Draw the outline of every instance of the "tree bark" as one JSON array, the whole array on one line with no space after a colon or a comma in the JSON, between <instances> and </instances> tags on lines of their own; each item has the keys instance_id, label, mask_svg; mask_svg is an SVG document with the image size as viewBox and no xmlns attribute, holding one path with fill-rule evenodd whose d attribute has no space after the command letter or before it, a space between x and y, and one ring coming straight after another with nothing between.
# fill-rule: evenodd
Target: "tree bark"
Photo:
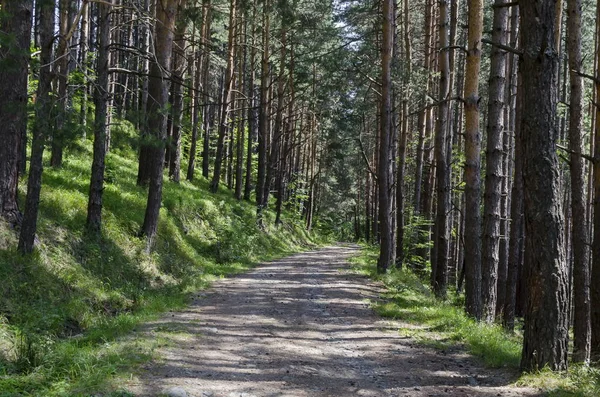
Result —
<instances>
[{"instance_id":1,"label":"tree bark","mask_svg":"<svg viewBox=\"0 0 600 397\"><path fill-rule=\"evenodd\" d=\"M554 46L554 31L555 9L553 1L520 0L519 4L522 18L521 34L523 53L521 62L523 99L523 110L522 128L525 231L526 238L525 247L524 273L528 297L525 308L524 341L521 365L522 370L539 370L547 366L554 370L566 370L568 349L568 281L563 232L564 225L560 197L559 165L556 150L557 131L555 122L557 98L556 85L556 71L558 67L558 54Z\"/></svg>"},{"instance_id":2,"label":"tree bark","mask_svg":"<svg viewBox=\"0 0 600 397\"><path fill-rule=\"evenodd\" d=\"M14 41L8 45L0 47L0 113L0 171L0 216L15 227L21 219L17 201L17 191L19 175L19 166L26 151L25 142L22 138L23 133L27 128L28 74L32 20L33 0L8 0L2 3L4 15L0 21L0 30L8 37L14 37Z\"/></svg>"},{"instance_id":3,"label":"tree bark","mask_svg":"<svg viewBox=\"0 0 600 397\"><path fill-rule=\"evenodd\" d=\"M591 330L590 317L590 307L589 237L586 225L586 208L584 170L583 158L578 154L583 152L581 128L582 117L583 79L577 72L581 70L583 66L581 48L581 12L582 5L580 0L568 0L567 25L567 42L570 77L570 88L569 139L571 152L570 158L571 195L573 258L574 339L573 362L588 362L590 357Z\"/></svg>"},{"instance_id":4,"label":"tree bark","mask_svg":"<svg viewBox=\"0 0 600 397\"><path fill-rule=\"evenodd\" d=\"M186 64L186 44L185 35L187 27L187 18L180 18L177 24L174 40L173 51L173 65L171 77L172 81L171 88L173 100L172 125L172 132L170 145L171 149L171 154L169 160L169 176L172 181L179 183L181 170L182 132L184 98L183 85L185 76ZM180 0L178 14L181 15L186 6L187 0Z\"/></svg>"},{"instance_id":5,"label":"tree bark","mask_svg":"<svg viewBox=\"0 0 600 397\"><path fill-rule=\"evenodd\" d=\"M228 43L228 49L227 62L225 72L225 83L222 98L222 106L220 115L218 140L213 172L213 175L210 186L210 191L214 193L217 192L221 177L222 165L226 153L225 144L225 139L228 131L232 130L230 125L229 114L234 78L233 64L235 53L235 48L236 20L236 9L237 5L236 0L231 0L230 5Z\"/></svg>"},{"instance_id":6,"label":"tree bark","mask_svg":"<svg viewBox=\"0 0 600 397\"><path fill-rule=\"evenodd\" d=\"M380 241L380 253L377 265L378 272L383 273L395 263L395 253L392 240L394 236L392 222L392 187L393 183L392 160L392 145L393 135L392 114L393 110L392 103L392 90L391 73L393 38L394 32L393 28L395 17L393 0L383 0L382 12L383 16L382 59L381 90L382 95L381 100L379 156L378 173L378 185Z\"/></svg>"},{"instance_id":7,"label":"tree bark","mask_svg":"<svg viewBox=\"0 0 600 397\"><path fill-rule=\"evenodd\" d=\"M468 43L465 76L464 93L465 107L465 165L464 169L465 189L465 202L468 209L464 215L465 219L465 232L464 236L465 244L464 268L465 274L465 307L468 314L476 319L480 319L481 313L481 283L482 271L481 256L480 199L480 162L481 140L479 121L479 78L481 59L481 42L483 27L483 0L469 0L468 5L469 14L468 27Z\"/></svg>"},{"instance_id":8,"label":"tree bark","mask_svg":"<svg viewBox=\"0 0 600 397\"><path fill-rule=\"evenodd\" d=\"M600 106L597 102L600 97L600 55L600 51L597 47L596 52L596 67L595 92L596 96L595 111L595 124L594 151L593 174L593 233L591 281L591 302L600 302ZM594 361L600 360L600 305L595 304L591 306L591 356ZM597 43L600 43L600 0L596 4L596 37Z\"/></svg>"},{"instance_id":9,"label":"tree bark","mask_svg":"<svg viewBox=\"0 0 600 397\"><path fill-rule=\"evenodd\" d=\"M448 144L449 136L447 127L449 108L449 104L447 100L449 96L449 55L448 51L449 41L449 25L448 0L440 0L439 17L439 44L440 50L438 58L438 68L440 75L438 97L439 102L435 136L435 151L437 194L436 217L435 222L434 241L436 253L433 264L435 268L432 281L435 295L439 298L445 299L447 294L450 235L449 225L450 193L450 166L448 160Z\"/></svg>"},{"instance_id":10,"label":"tree bark","mask_svg":"<svg viewBox=\"0 0 600 397\"><path fill-rule=\"evenodd\" d=\"M162 196L164 162L165 157L167 118L167 108L169 97L169 85L168 74L171 69L171 62L177 5L177 0L157 0L156 7L156 17L154 47L154 56L150 71L147 117L148 121L148 136L152 137L152 145L147 148L151 167L147 204L141 234L147 237L147 249L151 250L156 235Z\"/></svg>"},{"instance_id":11,"label":"tree bark","mask_svg":"<svg viewBox=\"0 0 600 397\"><path fill-rule=\"evenodd\" d=\"M485 183L484 206L482 258L482 320L491 324L495 318L497 296L499 259L502 185L503 176L502 167L504 124L504 101L506 85L506 52L495 45L492 50L489 88ZM501 7L507 0L495 0L492 42L507 45L508 7Z\"/></svg>"},{"instance_id":12,"label":"tree bark","mask_svg":"<svg viewBox=\"0 0 600 397\"><path fill-rule=\"evenodd\" d=\"M41 54L40 52L40 67L37 92L37 98L35 110L36 122L33 126L32 133L32 147L24 214L19 237L18 250L22 253L31 253L34 248L41 188L41 181L43 169L42 158L43 160L44 143L51 130L51 116L53 101L50 94L53 77L51 67L53 59L54 13L55 4L53 0L41 3L39 9L40 14L39 27Z\"/></svg>"},{"instance_id":13,"label":"tree bark","mask_svg":"<svg viewBox=\"0 0 600 397\"><path fill-rule=\"evenodd\" d=\"M269 109L268 92L269 84L268 80L269 76L270 16L270 0L266 0L263 6L263 22L262 43L263 47L262 51L261 70L260 103L259 112L258 135L258 164L256 193L257 215L259 224L262 223L262 213L266 206L265 193L265 189L267 174L267 151L268 149L267 142L269 131Z\"/></svg>"},{"instance_id":14,"label":"tree bark","mask_svg":"<svg viewBox=\"0 0 600 397\"><path fill-rule=\"evenodd\" d=\"M109 94L109 78L108 74L109 64L110 29L110 16L112 0L108 0L108 4L102 3L98 4L99 11L97 76L96 83L94 87L94 96L95 112L93 157L89 193L86 224L89 229L95 232L100 232L102 223L102 199L104 187L104 181L105 161L107 146L107 121Z\"/></svg>"}]
</instances>

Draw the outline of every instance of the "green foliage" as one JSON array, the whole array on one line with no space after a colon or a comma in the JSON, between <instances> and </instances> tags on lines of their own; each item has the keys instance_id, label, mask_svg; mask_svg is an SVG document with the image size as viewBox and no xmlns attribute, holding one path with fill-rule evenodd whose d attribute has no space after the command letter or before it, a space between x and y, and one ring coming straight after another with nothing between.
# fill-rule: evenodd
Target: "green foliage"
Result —
<instances>
[{"instance_id":1,"label":"green foliage","mask_svg":"<svg viewBox=\"0 0 600 397\"><path fill-rule=\"evenodd\" d=\"M146 202L146 190L135 185L137 168L136 153L137 133L131 123L117 119L112 129L113 148L108 156L103 204L103 229L101 234L86 233L85 226L91 157L91 140L75 139L67 150L63 167L56 169L46 168L44 175L38 230L39 244L35 255L24 257L16 252L16 234L6 224L0 224L0 323L0 396L87 396L91 391L112 390L111 377L129 375L128 369L152 357L153 342L141 342L129 335L140 323L153 318L165 311L184 307L191 293L208 286L215 278L246 270L259 261L313 246L318 242L299 225L290 221L280 226L274 226L274 213L265 213L265 231L257 227L254 203L236 201L229 190L223 189L215 195L208 193L208 181L200 178L194 183L184 181L178 184L165 180L156 249L149 255L145 249L145 241L137 236L141 226ZM128 396L126 392L113 391L112 396Z\"/></svg>"}]
</instances>

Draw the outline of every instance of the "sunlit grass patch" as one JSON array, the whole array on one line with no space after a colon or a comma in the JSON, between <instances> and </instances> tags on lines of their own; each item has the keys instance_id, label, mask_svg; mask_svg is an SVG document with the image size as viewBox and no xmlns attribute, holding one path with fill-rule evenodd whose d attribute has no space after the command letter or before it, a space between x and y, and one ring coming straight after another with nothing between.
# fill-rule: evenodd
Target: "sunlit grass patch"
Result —
<instances>
[{"instance_id":1,"label":"sunlit grass patch","mask_svg":"<svg viewBox=\"0 0 600 397\"><path fill-rule=\"evenodd\" d=\"M438 349L445 350L457 345L462 345L470 353L481 358L486 365L492 367L506 367L515 370L519 368L522 345L522 336L519 332L511 333L504 330L500 325L479 323L466 315L463 309L462 297L444 302L437 300L419 277L409 270L392 270L382 276L376 273L378 249L369 246L363 248L360 254L351 260L356 271L381 281L385 284L387 291L385 295L387 301L374 304L374 309L382 316L398 320L400 327L399 332L404 336L411 338L420 344ZM572 365L568 372L558 373L546 369L533 373L521 375L516 385L538 388L551 397L577 397L600 396L600 369L578 364Z\"/></svg>"},{"instance_id":2,"label":"sunlit grass patch","mask_svg":"<svg viewBox=\"0 0 600 397\"><path fill-rule=\"evenodd\" d=\"M92 149L91 140L78 139L65 153L64 165L58 169L46 168L44 172L38 230L39 243L35 255L24 257L16 252L16 232L7 225L0 224L0 375L0 396L88 396L95 393L113 397L130 395L114 388L112 378L125 375L139 363L151 358L154 347L167 342L160 335L179 332L165 330L151 343L138 341L130 335L142 323L158 316L168 310L175 310L186 305L192 293L209 286L213 280L247 270L259 262L313 247L321 242L317 234L306 232L298 219L286 213L283 226L274 226L274 213L265 212L265 230L256 224L256 208L253 202L239 201L224 187L215 195L208 193L208 181L198 175L194 182L184 181L178 184L165 178L157 241L152 252L147 252L145 239L139 236L147 197L147 188L136 185L137 161L135 149L138 134L130 123L115 119L117 125L111 135L113 146L107 158L103 204L103 228L100 234L86 232L85 227ZM21 180L19 196L24 198L26 183Z\"/></svg>"},{"instance_id":3,"label":"sunlit grass patch","mask_svg":"<svg viewBox=\"0 0 600 397\"><path fill-rule=\"evenodd\" d=\"M377 251L371 248L365 248L361 255L352 260L356 269L362 273L367 274L380 280L384 283L387 289L386 297L388 301L375 304L374 308L381 316L397 319L403 322L420 325L424 329L415 332L419 341L425 345L449 347L446 341L464 344L469 352L481 358L488 366L518 368L520 359L521 341L519 337L505 331L499 326L478 323L466 315L461 307L456 306L450 302L441 302L434 297L418 276L409 270L403 269L399 271L394 269L383 275L377 275L376 270Z\"/></svg>"}]
</instances>

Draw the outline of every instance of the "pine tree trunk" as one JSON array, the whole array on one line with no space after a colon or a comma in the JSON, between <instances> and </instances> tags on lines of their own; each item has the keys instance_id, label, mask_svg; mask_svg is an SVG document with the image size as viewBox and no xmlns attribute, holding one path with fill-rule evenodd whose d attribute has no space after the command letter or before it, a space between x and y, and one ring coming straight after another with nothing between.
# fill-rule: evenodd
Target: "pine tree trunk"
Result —
<instances>
[{"instance_id":1,"label":"pine tree trunk","mask_svg":"<svg viewBox=\"0 0 600 397\"><path fill-rule=\"evenodd\" d=\"M523 105L522 134L525 229L526 240L525 248L524 274L528 297L525 308L524 341L521 365L522 369L536 371L547 366L554 370L566 370L568 349L568 282L563 233L564 224L560 198L559 166L556 151L557 130L555 121L557 100L557 87L556 73L558 66L558 54L554 45L554 29L555 9L552 1L520 0L523 57L521 61Z\"/></svg>"},{"instance_id":2,"label":"pine tree trunk","mask_svg":"<svg viewBox=\"0 0 600 397\"><path fill-rule=\"evenodd\" d=\"M8 0L2 3L4 15L0 21L0 31L7 35L14 35L15 41L10 45L0 47L0 105L0 166L0 216L13 225L17 225L21 219L17 201L17 191L20 163L24 166L22 159L26 151L25 145L26 141L22 139L23 133L27 128L28 74L33 2L29 0Z\"/></svg>"},{"instance_id":3,"label":"pine tree trunk","mask_svg":"<svg viewBox=\"0 0 600 397\"><path fill-rule=\"evenodd\" d=\"M596 51L596 68L595 93L596 97L595 110L595 121L594 156L595 160L593 164L593 233L592 256L593 259L591 273L591 301L595 303L591 307L591 356L594 361L600 360L600 305L596 303L600 301L600 160L600 119L600 107L597 102L600 97L600 51ZM597 43L600 43L600 0L596 4L596 37Z\"/></svg>"},{"instance_id":4,"label":"pine tree trunk","mask_svg":"<svg viewBox=\"0 0 600 397\"><path fill-rule=\"evenodd\" d=\"M480 319L481 313L481 278L482 274L481 253L480 204L480 162L481 140L479 113L479 78L481 59L481 42L483 27L483 4L481 0L468 0L469 18L468 42L464 88L465 112L465 165L464 169L465 189L465 204L468 209L464 215L465 219L465 253L464 257L466 312L476 319Z\"/></svg>"},{"instance_id":5,"label":"pine tree trunk","mask_svg":"<svg viewBox=\"0 0 600 397\"><path fill-rule=\"evenodd\" d=\"M514 109L510 110L514 115L512 124L514 128L514 171L511 197L510 218L511 222L508 252L508 262L505 304L503 316L503 326L512 331L514 327L517 299L517 287L521 269L520 265L522 257L521 250L524 229L523 220L523 190L522 167L523 161L521 139L521 105L522 101L521 76L517 60L512 59L514 71L511 76L511 92L514 92ZM516 46L519 34L519 7L513 7L511 18L511 44Z\"/></svg>"},{"instance_id":6,"label":"pine tree trunk","mask_svg":"<svg viewBox=\"0 0 600 397\"><path fill-rule=\"evenodd\" d=\"M449 43L449 27L448 0L440 0L439 19L439 42L440 50L438 58L438 68L440 73L438 99L440 102L438 106L438 114L436 126L435 143L437 198L434 240L436 254L434 260L435 272L433 272L433 289L437 297L444 299L447 293L450 235L448 214L450 206L450 166L448 160L448 130L447 126L449 111L449 55L448 51Z\"/></svg>"},{"instance_id":7,"label":"pine tree trunk","mask_svg":"<svg viewBox=\"0 0 600 397\"><path fill-rule=\"evenodd\" d=\"M186 179L189 181L193 181L196 167L197 147L199 125L200 108L201 104L200 100L201 92L200 80L201 72L201 58L198 52L192 54L188 62L189 62L191 68L190 75L193 75L193 88L191 97L191 101L193 105L192 116L192 129L189 153L188 168L187 167ZM196 61L194 63L194 57Z\"/></svg>"},{"instance_id":8,"label":"pine tree trunk","mask_svg":"<svg viewBox=\"0 0 600 397\"><path fill-rule=\"evenodd\" d=\"M576 73L582 69L581 36L581 0L568 0L567 25L567 43L570 75L570 88L569 139L571 151L570 162L571 191L573 226L572 224L573 261L574 337L573 362L588 362L590 355L591 330L590 317L589 238L586 225L586 208L584 170L583 158L578 154L583 151L581 127L582 120L583 78Z\"/></svg>"},{"instance_id":9,"label":"pine tree trunk","mask_svg":"<svg viewBox=\"0 0 600 397\"><path fill-rule=\"evenodd\" d=\"M154 56L150 71L148 106L147 110L148 128L148 135L152 137L153 143L148 149L149 160L151 165L148 197L144 220L140 234L147 236L147 250L151 249L156 235L161 204L167 128L167 109L169 97L169 87L168 74L171 69L171 61L177 4L176 0L158 0L156 6L156 17L154 47Z\"/></svg>"},{"instance_id":10,"label":"pine tree trunk","mask_svg":"<svg viewBox=\"0 0 600 397\"><path fill-rule=\"evenodd\" d=\"M244 200L250 201L252 188L252 169L254 148L254 144L256 140L256 122L257 114L255 106L256 105L255 94L255 68L256 50L255 39L256 1L253 1L252 10L252 24L250 36L251 43L249 68L248 73L247 95L248 101L247 100L248 106L247 114L248 122L248 135L245 173L244 194Z\"/></svg>"},{"instance_id":11,"label":"pine tree trunk","mask_svg":"<svg viewBox=\"0 0 600 397\"><path fill-rule=\"evenodd\" d=\"M94 97L95 113L93 158L91 174L86 223L88 229L97 232L101 230L102 221L102 199L104 187L104 181L105 161L107 146L107 121L109 94L108 78L109 66L110 22L111 0L108 5L103 3L98 4L99 11L98 30L97 78L94 88Z\"/></svg>"},{"instance_id":12,"label":"pine tree trunk","mask_svg":"<svg viewBox=\"0 0 600 397\"><path fill-rule=\"evenodd\" d=\"M380 253L377 265L378 273L385 273L389 267L394 266L396 253L393 248L392 203L392 188L393 182L392 161L392 145L393 135L392 114L393 110L392 103L392 86L391 77L392 51L394 30L393 29L395 17L393 0L383 0L382 12L383 18L382 63L381 88L382 98L380 120L380 134L378 176L379 187L378 192L379 209Z\"/></svg>"},{"instance_id":13,"label":"pine tree trunk","mask_svg":"<svg viewBox=\"0 0 600 397\"><path fill-rule=\"evenodd\" d=\"M265 197L265 188L267 176L267 152L268 148L267 143L269 128L268 90L269 84L268 80L269 76L269 52L270 18L269 14L270 10L270 0L266 0L263 6L263 22L262 43L263 47L262 51L261 70L260 104L259 111L258 136L258 162L257 179L256 194L257 214L258 222L262 223L262 213L266 205Z\"/></svg>"},{"instance_id":14,"label":"pine tree trunk","mask_svg":"<svg viewBox=\"0 0 600 397\"><path fill-rule=\"evenodd\" d=\"M482 266L482 320L490 324L495 320L496 303L497 299L501 210L500 212L503 173L502 169L504 122L504 100L506 85L506 51L494 46L492 50L489 88L487 137L486 156L486 169L484 203ZM503 45L507 44L508 7L503 6L506 0L495 0L492 42Z\"/></svg>"},{"instance_id":15,"label":"pine tree trunk","mask_svg":"<svg viewBox=\"0 0 600 397\"><path fill-rule=\"evenodd\" d=\"M56 124L52 136L50 165L53 167L61 167L63 160L63 148L65 136L64 130L67 112L68 96L68 63L69 57L67 43L67 35L69 31L69 0L59 0L59 33L60 37L57 48L57 58L55 62L57 63L57 92L59 107L59 112L56 118Z\"/></svg>"},{"instance_id":16,"label":"pine tree trunk","mask_svg":"<svg viewBox=\"0 0 600 397\"><path fill-rule=\"evenodd\" d=\"M40 4L38 9L40 13L39 27L41 52L40 57L40 65L35 112L36 119L32 131L32 147L24 214L19 237L18 250L22 253L29 253L33 251L35 241L43 167L42 161L45 141L51 130L51 114L53 106L53 101L50 94L53 77L51 67L53 60L54 20L55 1L51 0Z\"/></svg>"},{"instance_id":17,"label":"pine tree trunk","mask_svg":"<svg viewBox=\"0 0 600 397\"><path fill-rule=\"evenodd\" d=\"M181 170L182 132L184 97L183 86L186 67L186 44L185 35L187 27L187 18L180 18L177 24L174 40L173 53L173 66L171 75L172 83L173 108L172 117L172 131L170 144L171 150L171 154L169 160L169 176L172 181L179 183ZM180 16L186 7L186 0L180 0L178 13Z\"/></svg>"},{"instance_id":18,"label":"pine tree trunk","mask_svg":"<svg viewBox=\"0 0 600 397\"><path fill-rule=\"evenodd\" d=\"M224 89L222 97L222 105L218 130L219 132L212 179L210 185L210 191L214 193L217 192L221 177L222 167L223 161L227 152L225 146L225 139L228 132L232 129L230 125L229 115L234 79L233 65L235 53L236 14L236 0L231 0L230 5L227 61L224 78L225 80Z\"/></svg>"}]
</instances>

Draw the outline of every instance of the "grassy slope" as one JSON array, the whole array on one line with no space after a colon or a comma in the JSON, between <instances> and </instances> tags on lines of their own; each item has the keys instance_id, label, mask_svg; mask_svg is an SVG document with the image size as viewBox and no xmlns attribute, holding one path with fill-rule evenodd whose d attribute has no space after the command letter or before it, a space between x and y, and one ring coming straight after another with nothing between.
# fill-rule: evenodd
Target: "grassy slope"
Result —
<instances>
[{"instance_id":1,"label":"grassy slope","mask_svg":"<svg viewBox=\"0 0 600 397\"><path fill-rule=\"evenodd\" d=\"M147 191L135 185L137 166L134 153L130 148L131 131L115 129L113 133L113 148L107 160L107 183L104 195L103 232L101 236L87 235L84 230L91 159L91 142L79 143L67 153L64 167L59 170L47 168L44 173L39 226L39 250L31 257L22 257L15 252L16 238L13 231L0 225L0 369L0 396L83 396L93 390L110 389L111 376L150 357L152 347L123 337L140 324L167 310L184 306L191 292L204 288L215 278L243 271L258 261L300 250L317 243L298 223L289 221L280 227L273 226L273 213L266 214L266 231L260 231L255 222L255 208L252 203L238 202L226 188L214 195L208 193L207 182L200 176L195 183L183 182L179 185L165 180L162 208L157 243L152 253L146 253L144 240L136 237L143 219Z\"/></svg>"},{"instance_id":2,"label":"grassy slope","mask_svg":"<svg viewBox=\"0 0 600 397\"><path fill-rule=\"evenodd\" d=\"M382 276L376 274L376 266L378 251L371 247L366 247L358 257L351 260L358 272L380 280L384 283L387 289L387 303L377 304L374 308L381 315L424 326L407 328L400 330L424 344L443 349L451 345L462 344L472 354L479 357L489 367L507 367L515 370L519 368L522 340L522 335L505 332L500 326L479 324L465 315L462 302L441 302L435 299L429 290L415 274L407 270L394 271ZM520 385L538 387L546 391L551 396L600 396L600 371L596 368L573 366L567 374L559 374L544 370L537 373L523 375L518 382Z\"/></svg>"}]
</instances>

